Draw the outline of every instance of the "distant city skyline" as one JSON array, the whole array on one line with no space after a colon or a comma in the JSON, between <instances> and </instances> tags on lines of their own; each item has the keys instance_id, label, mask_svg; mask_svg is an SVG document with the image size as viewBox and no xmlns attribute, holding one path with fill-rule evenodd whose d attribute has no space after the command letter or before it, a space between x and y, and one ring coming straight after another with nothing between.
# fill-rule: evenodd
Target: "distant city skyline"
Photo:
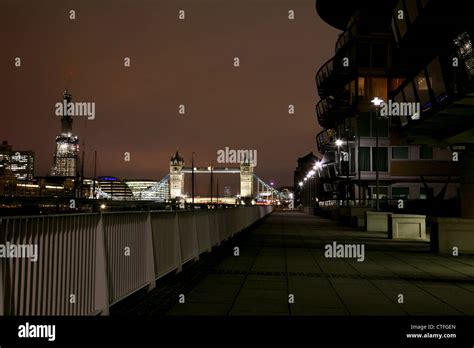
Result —
<instances>
[{"instance_id":1,"label":"distant city skyline","mask_svg":"<svg viewBox=\"0 0 474 348\"><path fill-rule=\"evenodd\" d=\"M258 166L255 171L262 179L275 181L275 186L291 185L296 159L316 149L314 135L319 128L313 108L318 99L314 82L315 69L332 56L338 31L323 22L314 12L314 1L296 1L260 2L248 0L237 4L224 1L191 2L147 1L73 1L65 2L53 1L40 5L32 1L1 0L0 20L7 29L0 33L3 45L0 55L0 89L4 106L0 139L7 140L16 149L35 151L35 176L45 176L51 171L55 149L55 137L60 131L60 118L55 115L55 104L61 101L63 92L67 88L76 102L95 102L95 118L74 117L74 135L79 136L79 153L85 152L85 175L92 176L94 149L98 152L98 175L113 175L121 178L160 179L169 172L169 157L178 149L189 166L194 151L196 165L205 166L217 161L219 149L255 149L258 153ZM177 19L180 8L187 12L184 22ZM225 186L237 187L222 178L221 191ZM288 10L294 10L295 20L288 19ZM293 115L287 113L290 103L296 109ZM185 105L185 115L179 115L179 105ZM234 67L234 57L239 57L240 67ZM75 9L76 18L71 20L68 13ZM130 153L130 162L124 161L124 152ZM16 57L21 58L21 67L15 67ZM126 57L130 58L130 67L123 66Z\"/></svg>"}]
</instances>

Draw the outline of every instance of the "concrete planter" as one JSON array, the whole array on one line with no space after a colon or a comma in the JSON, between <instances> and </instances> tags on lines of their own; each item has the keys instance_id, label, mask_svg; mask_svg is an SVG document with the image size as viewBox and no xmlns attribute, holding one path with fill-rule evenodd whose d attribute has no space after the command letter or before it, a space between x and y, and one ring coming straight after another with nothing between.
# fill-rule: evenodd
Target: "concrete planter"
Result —
<instances>
[{"instance_id":1,"label":"concrete planter","mask_svg":"<svg viewBox=\"0 0 474 348\"><path fill-rule=\"evenodd\" d=\"M366 231L379 232L388 232L388 216L393 214L389 212L374 212L368 211L365 213L366 217Z\"/></svg>"},{"instance_id":2,"label":"concrete planter","mask_svg":"<svg viewBox=\"0 0 474 348\"><path fill-rule=\"evenodd\" d=\"M465 254L474 254L474 219L452 218L436 218L434 222L431 237L432 250L440 253L453 255L453 251L457 248L458 255Z\"/></svg>"},{"instance_id":3,"label":"concrete planter","mask_svg":"<svg viewBox=\"0 0 474 348\"><path fill-rule=\"evenodd\" d=\"M366 207L362 207L352 206L354 207L350 207L351 225L353 227L360 228L365 228L366 212L372 211L372 208Z\"/></svg>"},{"instance_id":4,"label":"concrete planter","mask_svg":"<svg viewBox=\"0 0 474 348\"><path fill-rule=\"evenodd\" d=\"M391 214L389 217L389 224L388 222L389 231L388 231L390 239L399 239L422 240L426 240L426 215L399 214Z\"/></svg>"}]
</instances>

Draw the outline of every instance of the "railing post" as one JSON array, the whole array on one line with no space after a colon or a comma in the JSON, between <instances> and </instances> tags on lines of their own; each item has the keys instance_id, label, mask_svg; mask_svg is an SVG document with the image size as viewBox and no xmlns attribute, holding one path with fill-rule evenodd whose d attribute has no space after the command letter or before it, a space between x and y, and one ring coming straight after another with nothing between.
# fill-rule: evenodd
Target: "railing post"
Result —
<instances>
[{"instance_id":1,"label":"railing post","mask_svg":"<svg viewBox=\"0 0 474 348\"><path fill-rule=\"evenodd\" d=\"M95 270L95 298L94 296L95 309L100 312L101 315L109 315L109 304L108 287L107 264L105 248L105 238L103 222L103 214L99 212L99 219L96 230L96 247L95 251L96 255Z\"/></svg>"},{"instance_id":2,"label":"railing post","mask_svg":"<svg viewBox=\"0 0 474 348\"><path fill-rule=\"evenodd\" d=\"M179 213L175 212L174 234L174 238L175 262L177 266L176 273L180 273L182 270L182 262L181 249L180 234L179 227L178 214Z\"/></svg>"},{"instance_id":3,"label":"railing post","mask_svg":"<svg viewBox=\"0 0 474 348\"><path fill-rule=\"evenodd\" d=\"M155 288L156 284L155 278L155 270L154 253L153 238L152 234L153 232L152 230L151 213L152 212L148 211L146 224L145 228L146 250L145 248L146 256L145 254L146 260L146 275L147 279L150 283L148 287L148 292Z\"/></svg>"},{"instance_id":4,"label":"railing post","mask_svg":"<svg viewBox=\"0 0 474 348\"><path fill-rule=\"evenodd\" d=\"M198 237L198 229L195 215L195 211L193 209L192 214L192 224L194 227L194 232L192 235L192 242L195 255L196 256L192 259L195 261L198 261L200 255Z\"/></svg>"},{"instance_id":5,"label":"railing post","mask_svg":"<svg viewBox=\"0 0 474 348\"><path fill-rule=\"evenodd\" d=\"M5 262L3 258L1 259L0 260L0 316L4 316L5 314L4 305L5 301L4 292L4 286L5 282L3 269L5 264Z\"/></svg>"}]
</instances>

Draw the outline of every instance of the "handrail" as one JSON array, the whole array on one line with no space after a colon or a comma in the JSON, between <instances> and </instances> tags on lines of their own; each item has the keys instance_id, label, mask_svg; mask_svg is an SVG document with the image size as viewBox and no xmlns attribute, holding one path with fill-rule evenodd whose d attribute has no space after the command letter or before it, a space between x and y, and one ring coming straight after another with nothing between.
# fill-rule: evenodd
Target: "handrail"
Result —
<instances>
[{"instance_id":1,"label":"handrail","mask_svg":"<svg viewBox=\"0 0 474 348\"><path fill-rule=\"evenodd\" d=\"M357 20L348 27L344 32L340 34L336 42L336 44L335 49L336 53L353 38L357 34L359 25L359 21Z\"/></svg>"},{"instance_id":2,"label":"handrail","mask_svg":"<svg viewBox=\"0 0 474 348\"><path fill-rule=\"evenodd\" d=\"M317 72L315 76L315 80L318 87L318 89L324 79L328 77L330 73L334 71L334 67L333 62L334 58L331 58L325 62L320 68ZM325 76L322 76L324 72Z\"/></svg>"}]
</instances>

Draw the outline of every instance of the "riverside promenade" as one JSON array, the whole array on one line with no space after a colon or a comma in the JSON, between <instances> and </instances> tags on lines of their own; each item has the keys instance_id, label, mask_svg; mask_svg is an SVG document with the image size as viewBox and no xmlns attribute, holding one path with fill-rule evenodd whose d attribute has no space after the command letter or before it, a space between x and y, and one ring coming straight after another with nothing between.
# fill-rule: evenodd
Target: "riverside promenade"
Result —
<instances>
[{"instance_id":1,"label":"riverside promenade","mask_svg":"<svg viewBox=\"0 0 474 348\"><path fill-rule=\"evenodd\" d=\"M430 253L429 242L389 240L386 233L358 231L331 220L296 212L275 212L237 237L231 239L198 260L184 267L181 273L170 275L158 281L155 289L150 292L142 292L111 308L111 315L165 316L224 315L275 315L279 316L320 315L474 315L474 256L443 256ZM361 263L355 258L326 258L325 246L334 243L364 245L364 259Z\"/></svg>"}]
</instances>

